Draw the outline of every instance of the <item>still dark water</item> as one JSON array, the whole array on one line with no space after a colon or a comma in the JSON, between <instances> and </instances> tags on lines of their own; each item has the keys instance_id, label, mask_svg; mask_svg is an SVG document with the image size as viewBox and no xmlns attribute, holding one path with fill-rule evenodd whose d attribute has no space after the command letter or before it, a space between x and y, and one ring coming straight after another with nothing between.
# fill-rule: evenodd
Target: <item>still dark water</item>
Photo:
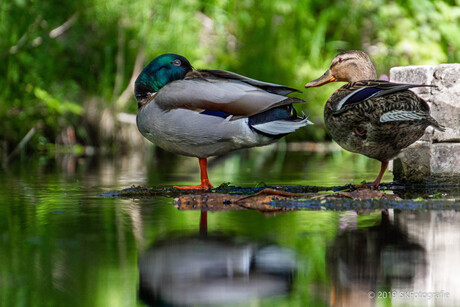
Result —
<instances>
[{"instance_id":1,"label":"still dark water","mask_svg":"<svg viewBox=\"0 0 460 307\"><path fill-rule=\"evenodd\" d=\"M127 188L133 185L148 186L199 183L197 159L179 158L162 152L145 157L134 154L125 157L107 158L83 158L68 156L24 159L0 170L0 306L195 306L199 305L258 306L460 306L460 213L454 210L364 210L358 211L300 210L268 215L251 210L207 212L176 209L172 198L126 199L106 197L105 192ZM210 180L216 186L224 182L246 187L264 183L271 185L313 185L330 186L375 179L379 167L378 163L356 155L337 153L325 155L278 151L272 149L243 151L210 162ZM435 202L432 195L419 195L430 200L417 199L420 203ZM453 203L458 196L447 193L440 195ZM391 175L386 175L384 181L391 181Z\"/></svg>"}]
</instances>

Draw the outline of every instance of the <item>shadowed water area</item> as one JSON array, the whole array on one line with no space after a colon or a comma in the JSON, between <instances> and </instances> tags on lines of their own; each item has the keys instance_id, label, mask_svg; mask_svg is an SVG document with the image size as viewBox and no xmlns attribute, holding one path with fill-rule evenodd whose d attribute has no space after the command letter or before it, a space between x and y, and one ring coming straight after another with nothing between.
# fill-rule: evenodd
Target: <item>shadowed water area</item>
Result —
<instances>
[{"instance_id":1,"label":"shadowed water area","mask_svg":"<svg viewBox=\"0 0 460 307\"><path fill-rule=\"evenodd\" d=\"M0 171L0 306L183 306L209 305L242 306L370 306L383 305L406 306L460 306L460 215L459 211L460 189L459 185L409 185L391 184L392 174L386 174L380 191L356 190L346 184L374 180L380 164L360 156L341 152L318 154L283 150L282 145L242 151L209 161L209 177L216 188L208 193L179 192L171 186L199 183L197 160L159 152L144 156L136 154L122 157L87 157L59 156L55 158L33 158L8 165ZM278 195L257 194L268 187L287 193Z\"/></svg>"}]
</instances>

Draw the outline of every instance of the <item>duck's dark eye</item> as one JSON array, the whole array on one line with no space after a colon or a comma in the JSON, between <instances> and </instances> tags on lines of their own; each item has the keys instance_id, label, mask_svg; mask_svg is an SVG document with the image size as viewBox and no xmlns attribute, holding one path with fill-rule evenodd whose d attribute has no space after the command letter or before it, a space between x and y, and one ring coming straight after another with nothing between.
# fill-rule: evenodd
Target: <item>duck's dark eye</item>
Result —
<instances>
[{"instance_id":1,"label":"duck's dark eye","mask_svg":"<svg viewBox=\"0 0 460 307\"><path fill-rule=\"evenodd\" d=\"M338 61L339 63L343 62L343 58L339 58Z\"/></svg>"},{"instance_id":2,"label":"duck's dark eye","mask_svg":"<svg viewBox=\"0 0 460 307\"><path fill-rule=\"evenodd\" d=\"M177 59L175 60L174 60L172 64L176 66L181 66L182 62L178 59Z\"/></svg>"}]
</instances>

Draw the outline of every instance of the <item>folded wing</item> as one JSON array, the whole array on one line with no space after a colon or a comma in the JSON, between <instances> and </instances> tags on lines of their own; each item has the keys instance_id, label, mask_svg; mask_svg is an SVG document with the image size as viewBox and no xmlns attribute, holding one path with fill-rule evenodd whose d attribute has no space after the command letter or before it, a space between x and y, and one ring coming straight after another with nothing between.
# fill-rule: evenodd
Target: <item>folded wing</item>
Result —
<instances>
[{"instance_id":1,"label":"folded wing","mask_svg":"<svg viewBox=\"0 0 460 307\"><path fill-rule=\"evenodd\" d=\"M361 103L372 98L390 95L399 92L405 91L411 88L420 87L433 87L433 85L425 85L405 84L393 83L385 81L361 81L347 84L341 89L348 92L348 94L338 102L334 111L335 114L340 113L346 110L350 107ZM422 99L420 108L429 110L428 106Z\"/></svg>"},{"instance_id":2,"label":"folded wing","mask_svg":"<svg viewBox=\"0 0 460 307\"><path fill-rule=\"evenodd\" d=\"M166 110L169 109L182 108L199 111L213 111L224 112L231 115L246 117L263 112L272 108L293 103L304 103L305 101L296 98L284 96L297 90L275 84L262 82L232 73L223 71L204 70L188 74L184 80L178 80L168 84L161 89L155 96L155 102L162 108Z\"/></svg>"}]
</instances>

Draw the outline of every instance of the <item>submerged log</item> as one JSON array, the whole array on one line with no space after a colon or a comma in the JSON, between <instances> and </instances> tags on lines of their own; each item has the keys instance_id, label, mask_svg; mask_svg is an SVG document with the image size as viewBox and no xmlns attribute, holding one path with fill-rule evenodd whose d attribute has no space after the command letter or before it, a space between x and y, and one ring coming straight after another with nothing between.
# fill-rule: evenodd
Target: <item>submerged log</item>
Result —
<instances>
[{"instance_id":1,"label":"submerged log","mask_svg":"<svg viewBox=\"0 0 460 307\"><path fill-rule=\"evenodd\" d=\"M318 202L325 200L339 200L343 199L360 200L373 200L377 199L394 200L400 200L399 196L392 194L387 194L376 190L364 189L360 189L348 192L326 193L320 193L300 194L271 189L265 189L258 193L251 195L238 195L219 193L208 193L188 195L181 195L174 199L173 203L179 210L203 210L210 211L233 210L252 209L264 212L277 212L293 210L297 210L297 207L289 206L289 201L296 200L314 200ZM282 206L274 205L275 201L277 203L286 203Z\"/></svg>"}]
</instances>

